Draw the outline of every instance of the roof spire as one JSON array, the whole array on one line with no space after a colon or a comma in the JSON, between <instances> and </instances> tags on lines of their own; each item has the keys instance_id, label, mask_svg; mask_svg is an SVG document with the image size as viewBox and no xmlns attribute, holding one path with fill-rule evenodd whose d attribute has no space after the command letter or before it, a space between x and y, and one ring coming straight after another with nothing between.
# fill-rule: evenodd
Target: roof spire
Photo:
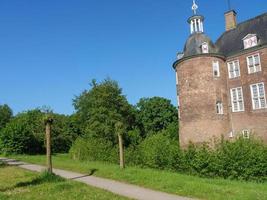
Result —
<instances>
[{"instance_id":1,"label":"roof spire","mask_svg":"<svg viewBox=\"0 0 267 200\"><path fill-rule=\"evenodd\" d=\"M231 1L229 0L227 1L228 5L228 10L231 10Z\"/></svg>"},{"instance_id":2,"label":"roof spire","mask_svg":"<svg viewBox=\"0 0 267 200\"><path fill-rule=\"evenodd\" d=\"M195 1L196 0L193 0L192 11L193 9L193 14L196 15L198 7Z\"/></svg>"}]
</instances>

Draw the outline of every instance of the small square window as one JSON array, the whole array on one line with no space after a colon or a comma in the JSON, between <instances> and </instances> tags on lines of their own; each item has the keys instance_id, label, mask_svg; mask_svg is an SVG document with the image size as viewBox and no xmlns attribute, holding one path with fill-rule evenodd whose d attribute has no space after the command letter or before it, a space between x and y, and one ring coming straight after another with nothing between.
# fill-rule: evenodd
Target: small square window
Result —
<instances>
[{"instance_id":1,"label":"small square window","mask_svg":"<svg viewBox=\"0 0 267 200\"><path fill-rule=\"evenodd\" d=\"M234 137L234 135L232 131L229 133L229 137L232 138Z\"/></svg>"},{"instance_id":2,"label":"small square window","mask_svg":"<svg viewBox=\"0 0 267 200\"><path fill-rule=\"evenodd\" d=\"M249 139L250 137L250 131L248 130L243 130L242 132L244 140L245 139Z\"/></svg>"},{"instance_id":3,"label":"small square window","mask_svg":"<svg viewBox=\"0 0 267 200\"><path fill-rule=\"evenodd\" d=\"M201 46L202 49L202 53L209 53L209 50L208 43L204 42Z\"/></svg>"}]
</instances>

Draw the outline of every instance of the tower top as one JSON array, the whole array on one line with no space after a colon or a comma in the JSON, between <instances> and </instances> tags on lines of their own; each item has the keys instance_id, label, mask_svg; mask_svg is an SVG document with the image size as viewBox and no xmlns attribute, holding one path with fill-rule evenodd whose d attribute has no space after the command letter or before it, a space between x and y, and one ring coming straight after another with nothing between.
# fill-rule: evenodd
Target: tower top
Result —
<instances>
[{"instance_id":1,"label":"tower top","mask_svg":"<svg viewBox=\"0 0 267 200\"><path fill-rule=\"evenodd\" d=\"M197 13L198 6L195 1L196 0L193 0L192 10L194 15L198 14Z\"/></svg>"},{"instance_id":2,"label":"tower top","mask_svg":"<svg viewBox=\"0 0 267 200\"><path fill-rule=\"evenodd\" d=\"M190 23L191 34L196 33L202 33L204 32L203 25L204 17L198 14L197 13L198 5L197 5L195 0L193 0L192 10L193 12L193 16L191 16L188 20L189 25Z\"/></svg>"}]
</instances>

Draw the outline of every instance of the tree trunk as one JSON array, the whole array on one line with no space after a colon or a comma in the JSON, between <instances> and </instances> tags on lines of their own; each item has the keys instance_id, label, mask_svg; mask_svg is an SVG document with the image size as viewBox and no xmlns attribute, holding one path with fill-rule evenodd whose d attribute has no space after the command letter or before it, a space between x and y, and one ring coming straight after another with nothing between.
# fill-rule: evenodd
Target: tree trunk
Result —
<instances>
[{"instance_id":1,"label":"tree trunk","mask_svg":"<svg viewBox=\"0 0 267 200\"><path fill-rule=\"evenodd\" d=\"M52 173L52 164L51 149L51 123L46 123L46 146L47 162L47 171L50 173Z\"/></svg>"},{"instance_id":2,"label":"tree trunk","mask_svg":"<svg viewBox=\"0 0 267 200\"><path fill-rule=\"evenodd\" d=\"M123 169L125 168L124 155L123 142L122 135L120 134L118 134L119 141L119 145L120 157L120 168Z\"/></svg>"}]
</instances>

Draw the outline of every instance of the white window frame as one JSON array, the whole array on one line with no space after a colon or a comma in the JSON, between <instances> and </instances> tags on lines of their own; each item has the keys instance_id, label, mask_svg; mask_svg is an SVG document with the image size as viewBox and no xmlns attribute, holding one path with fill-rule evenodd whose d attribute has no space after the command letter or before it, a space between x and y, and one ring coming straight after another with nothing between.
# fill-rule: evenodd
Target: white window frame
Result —
<instances>
[{"instance_id":1,"label":"white window frame","mask_svg":"<svg viewBox=\"0 0 267 200\"><path fill-rule=\"evenodd\" d=\"M251 48L258 45L258 38L256 34L248 34L247 36L243 38L243 42L244 48L245 49ZM251 44L248 43L251 41ZM254 45L253 43L254 41Z\"/></svg>"},{"instance_id":2,"label":"white window frame","mask_svg":"<svg viewBox=\"0 0 267 200\"><path fill-rule=\"evenodd\" d=\"M252 104L253 110L256 110L263 109L267 108L266 95L265 88L265 84L263 82L259 83L258 83L250 85L251 95ZM259 86L261 84L262 84L263 88L263 92L264 92L262 96L260 95ZM254 97L253 88L255 85L257 88L257 97ZM259 107L257 108L256 109L255 98L259 103ZM261 100L263 99L265 106L263 107L261 103Z\"/></svg>"},{"instance_id":3,"label":"white window frame","mask_svg":"<svg viewBox=\"0 0 267 200\"><path fill-rule=\"evenodd\" d=\"M243 93L242 87L238 87L236 88L232 88L230 89L231 99L232 108L232 112L241 112L245 111L245 107ZM241 96L241 98L239 98L238 91L239 90L240 90ZM234 100L234 90L235 92L236 100ZM235 103L237 103L237 109L235 109ZM241 103L242 105L243 108L241 110Z\"/></svg>"},{"instance_id":4,"label":"white window frame","mask_svg":"<svg viewBox=\"0 0 267 200\"><path fill-rule=\"evenodd\" d=\"M246 129L244 130L242 130L242 134L244 139L249 139L250 137L250 131Z\"/></svg>"},{"instance_id":5,"label":"white window frame","mask_svg":"<svg viewBox=\"0 0 267 200\"><path fill-rule=\"evenodd\" d=\"M229 79L231 79L236 78L241 76L240 67L240 65L239 60L235 60L231 61L227 63L228 65L228 69ZM231 69L231 64L233 64L233 71ZM237 66L234 64L237 63ZM232 74L233 73L233 76Z\"/></svg>"},{"instance_id":6,"label":"white window frame","mask_svg":"<svg viewBox=\"0 0 267 200\"><path fill-rule=\"evenodd\" d=\"M213 76L217 78L218 77L220 77L220 68L219 61L213 61L212 65L213 69ZM215 73L217 70L217 76Z\"/></svg>"},{"instance_id":7,"label":"white window frame","mask_svg":"<svg viewBox=\"0 0 267 200\"><path fill-rule=\"evenodd\" d=\"M223 109L223 103L221 101L217 101L216 104L216 113L219 115L223 115L224 114Z\"/></svg>"},{"instance_id":8,"label":"white window frame","mask_svg":"<svg viewBox=\"0 0 267 200\"><path fill-rule=\"evenodd\" d=\"M207 42L203 42L205 43L202 43L201 48L203 54L205 54L209 53L209 46ZM205 51L204 46L206 46L206 50Z\"/></svg>"},{"instance_id":9,"label":"white window frame","mask_svg":"<svg viewBox=\"0 0 267 200\"><path fill-rule=\"evenodd\" d=\"M177 70L175 71L176 79L176 85L179 85L179 81L178 74Z\"/></svg>"},{"instance_id":10,"label":"white window frame","mask_svg":"<svg viewBox=\"0 0 267 200\"><path fill-rule=\"evenodd\" d=\"M229 134L229 138L233 138L234 136L234 134L232 130Z\"/></svg>"},{"instance_id":11,"label":"white window frame","mask_svg":"<svg viewBox=\"0 0 267 200\"><path fill-rule=\"evenodd\" d=\"M248 74L256 73L256 72L260 72L261 70L261 61L260 54L258 53L253 55L247 56L247 62ZM252 56L253 62L253 71L249 70L251 69L249 65L249 58L251 58ZM258 56L259 60L259 70L257 71L257 66L255 64L255 57Z\"/></svg>"}]
</instances>

